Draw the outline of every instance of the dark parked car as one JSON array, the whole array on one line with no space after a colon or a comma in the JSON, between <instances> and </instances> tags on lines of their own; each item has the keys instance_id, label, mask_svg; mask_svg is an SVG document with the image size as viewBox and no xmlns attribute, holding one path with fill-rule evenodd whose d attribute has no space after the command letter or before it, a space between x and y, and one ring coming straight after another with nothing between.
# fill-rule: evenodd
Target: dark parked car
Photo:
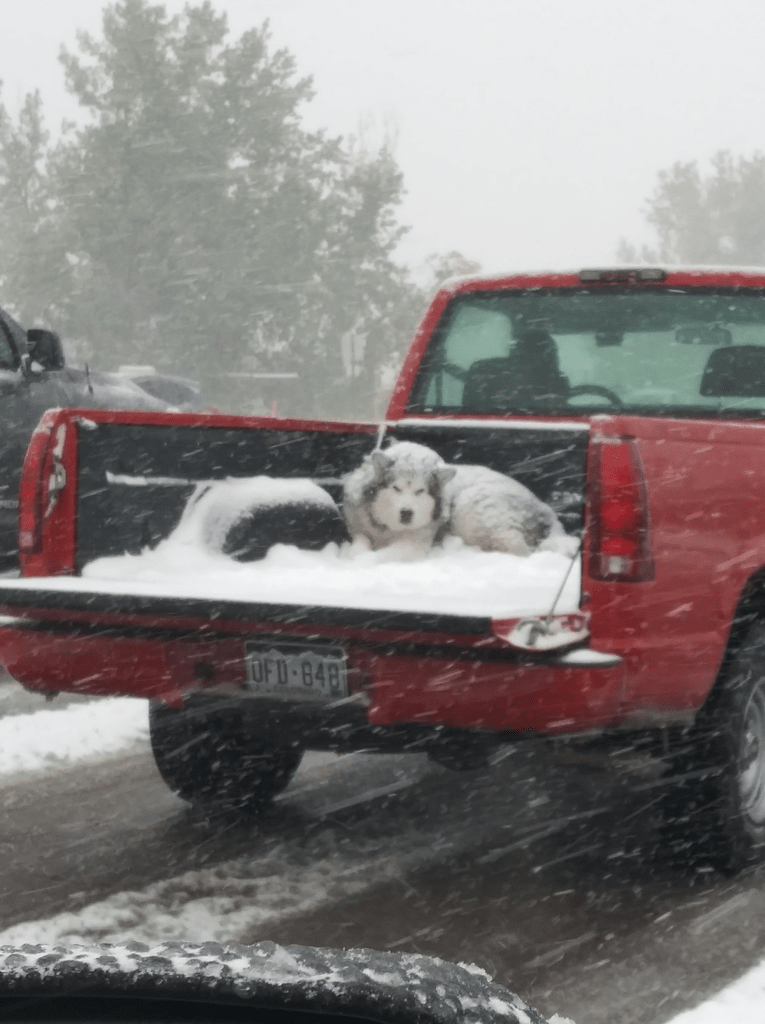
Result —
<instances>
[{"instance_id":1,"label":"dark parked car","mask_svg":"<svg viewBox=\"0 0 765 1024\"><path fill-rule=\"evenodd\" d=\"M199 412L204 411L204 403L199 382L192 379L180 376L158 373L151 368L140 368L144 370L151 369L151 372L134 372L134 368L128 367L121 367L119 372L152 396L183 412Z\"/></svg>"},{"instance_id":2,"label":"dark parked car","mask_svg":"<svg viewBox=\"0 0 765 1024\"><path fill-rule=\"evenodd\" d=\"M49 408L110 408L167 411L168 403L152 396L132 381L116 374L98 372L66 365L61 340L55 332L37 328L26 331L5 311L0 312L0 571L13 570L17 565L17 539L18 485L23 458L30 438L42 414Z\"/></svg>"}]
</instances>

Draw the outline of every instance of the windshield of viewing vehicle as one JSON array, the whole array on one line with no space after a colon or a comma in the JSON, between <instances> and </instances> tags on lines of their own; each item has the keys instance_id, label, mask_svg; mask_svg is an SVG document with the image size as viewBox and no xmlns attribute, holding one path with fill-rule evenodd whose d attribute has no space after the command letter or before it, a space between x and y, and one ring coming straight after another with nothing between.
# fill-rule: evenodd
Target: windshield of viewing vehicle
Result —
<instances>
[{"instance_id":1,"label":"windshield of viewing vehicle","mask_svg":"<svg viewBox=\"0 0 765 1024\"><path fill-rule=\"evenodd\" d=\"M434 334L413 390L408 412L444 411L484 414L535 412L550 414L611 410L669 416L760 416L765 414L765 293L755 290L631 288L618 291L557 289L485 293L460 296L450 304Z\"/></svg>"}]
</instances>

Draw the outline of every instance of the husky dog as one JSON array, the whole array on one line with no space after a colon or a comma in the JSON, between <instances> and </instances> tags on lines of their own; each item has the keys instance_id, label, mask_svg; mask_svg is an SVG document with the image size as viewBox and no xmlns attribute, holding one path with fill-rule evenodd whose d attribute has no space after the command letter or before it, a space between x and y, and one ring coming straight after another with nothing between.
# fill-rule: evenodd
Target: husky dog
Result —
<instances>
[{"instance_id":1,"label":"husky dog","mask_svg":"<svg viewBox=\"0 0 765 1024\"><path fill-rule=\"evenodd\" d=\"M402 441L384 451L376 450L366 457L361 466L344 478L343 512L348 531L353 541L371 550L393 547L402 552L407 551L412 554L425 554L445 527L443 489L456 473L435 452L421 445Z\"/></svg>"},{"instance_id":2,"label":"husky dog","mask_svg":"<svg viewBox=\"0 0 765 1024\"><path fill-rule=\"evenodd\" d=\"M372 452L358 469L349 474L344 481L344 514L349 534L353 540L374 551L391 546L422 554L448 534L457 535L467 544L485 551L505 552L524 556L541 547L572 555L576 540L567 536L554 511L519 482L510 477L482 466L449 466L431 448L411 442L398 442L385 449Z\"/></svg>"}]
</instances>

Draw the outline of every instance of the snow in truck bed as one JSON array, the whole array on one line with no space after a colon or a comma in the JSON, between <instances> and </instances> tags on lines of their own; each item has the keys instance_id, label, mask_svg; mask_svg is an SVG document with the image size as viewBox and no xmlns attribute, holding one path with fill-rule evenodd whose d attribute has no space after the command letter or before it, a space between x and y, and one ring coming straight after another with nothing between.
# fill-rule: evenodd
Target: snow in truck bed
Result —
<instances>
[{"instance_id":1,"label":"snow in truck bed","mask_svg":"<svg viewBox=\"0 0 765 1024\"><path fill-rule=\"evenodd\" d=\"M174 543L172 539L141 555L99 559L84 568L83 577L50 581L56 588L118 593L264 603L309 605L363 609L512 618L548 612L568 569L572 568L555 611L570 612L579 608L580 574L578 562L571 568L571 559L555 552L539 551L526 558L500 553L486 553L468 547L454 537L418 561L402 562L386 560L386 553L356 552L349 546L328 545L323 551L313 552L282 545L274 546L263 560L243 564L228 557Z\"/></svg>"},{"instance_id":2,"label":"snow in truck bed","mask_svg":"<svg viewBox=\"0 0 765 1024\"><path fill-rule=\"evenodd\" d=\"M413 560L404 560L389 548L375 553L350 544L331 543L319 552L276 543L259 561L240 562L223 553L224 539L232 526L256 506L276 507L290 501L306 507L328 506L337 514L337 507L327 492L309 480L288 480L263 477L218 481L213 487L200 487L189 501L178 526L170 536L143 554L101 558L85 566L81 578L63 577L12 582L14 586L95 593L359 609L364 610L478 616L505 620L549 612L562 586L555 608L558 613L578 611L580 598L580 564L558 550L539 550L527 557L479 551L453 536ZM575 545L573 538L562 539Z\"/></svg>"},{"instance_id":3,"label":"snow in truck bed","mask_svg":"<svg viewBox=\"0 0 765 1024\"><path fill-rule=\"evenodd\" d=\"M264 603L477 616L507 619L548 612L572 559L549 551L534 552L528 559L507 554L481 552L454 541L415 562L384 562L376 553L353 554L332 544L320 553L277 544L260 562L240 563L225 556L165 549L98 560L85 567L82 577L58 577L7 580L12 589L41 589L55 591ZM580 604L580 567L577 559L555 608L556 613L575 612Z\"/></svg>"}]
</instances>

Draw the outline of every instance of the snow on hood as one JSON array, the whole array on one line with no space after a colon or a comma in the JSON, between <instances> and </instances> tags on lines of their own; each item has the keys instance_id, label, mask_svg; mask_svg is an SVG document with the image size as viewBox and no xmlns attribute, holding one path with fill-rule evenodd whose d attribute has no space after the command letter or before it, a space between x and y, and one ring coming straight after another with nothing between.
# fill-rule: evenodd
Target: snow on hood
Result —
<instances>
[{"instance_id":1,"label":"snow on hood","mask_svg":"<svg viewBox=\"0 0 765 1024\"><path fill-rule=\"evenodd\" d=\"M278 1008L360 1016L403 1024L543 1024L546 1020L514 994L493 982L483 970L471 964L458 965L422 955L361 950L340 951L314 947L282 946L269 942L248 946L234 944L169 942L153 946L133 942L123 945L71 946L28 945L0 947L0 997L77 995L87 985L89 996L116 996L244 1003L263 1008Z\"/></svg>"}]
</instances>

